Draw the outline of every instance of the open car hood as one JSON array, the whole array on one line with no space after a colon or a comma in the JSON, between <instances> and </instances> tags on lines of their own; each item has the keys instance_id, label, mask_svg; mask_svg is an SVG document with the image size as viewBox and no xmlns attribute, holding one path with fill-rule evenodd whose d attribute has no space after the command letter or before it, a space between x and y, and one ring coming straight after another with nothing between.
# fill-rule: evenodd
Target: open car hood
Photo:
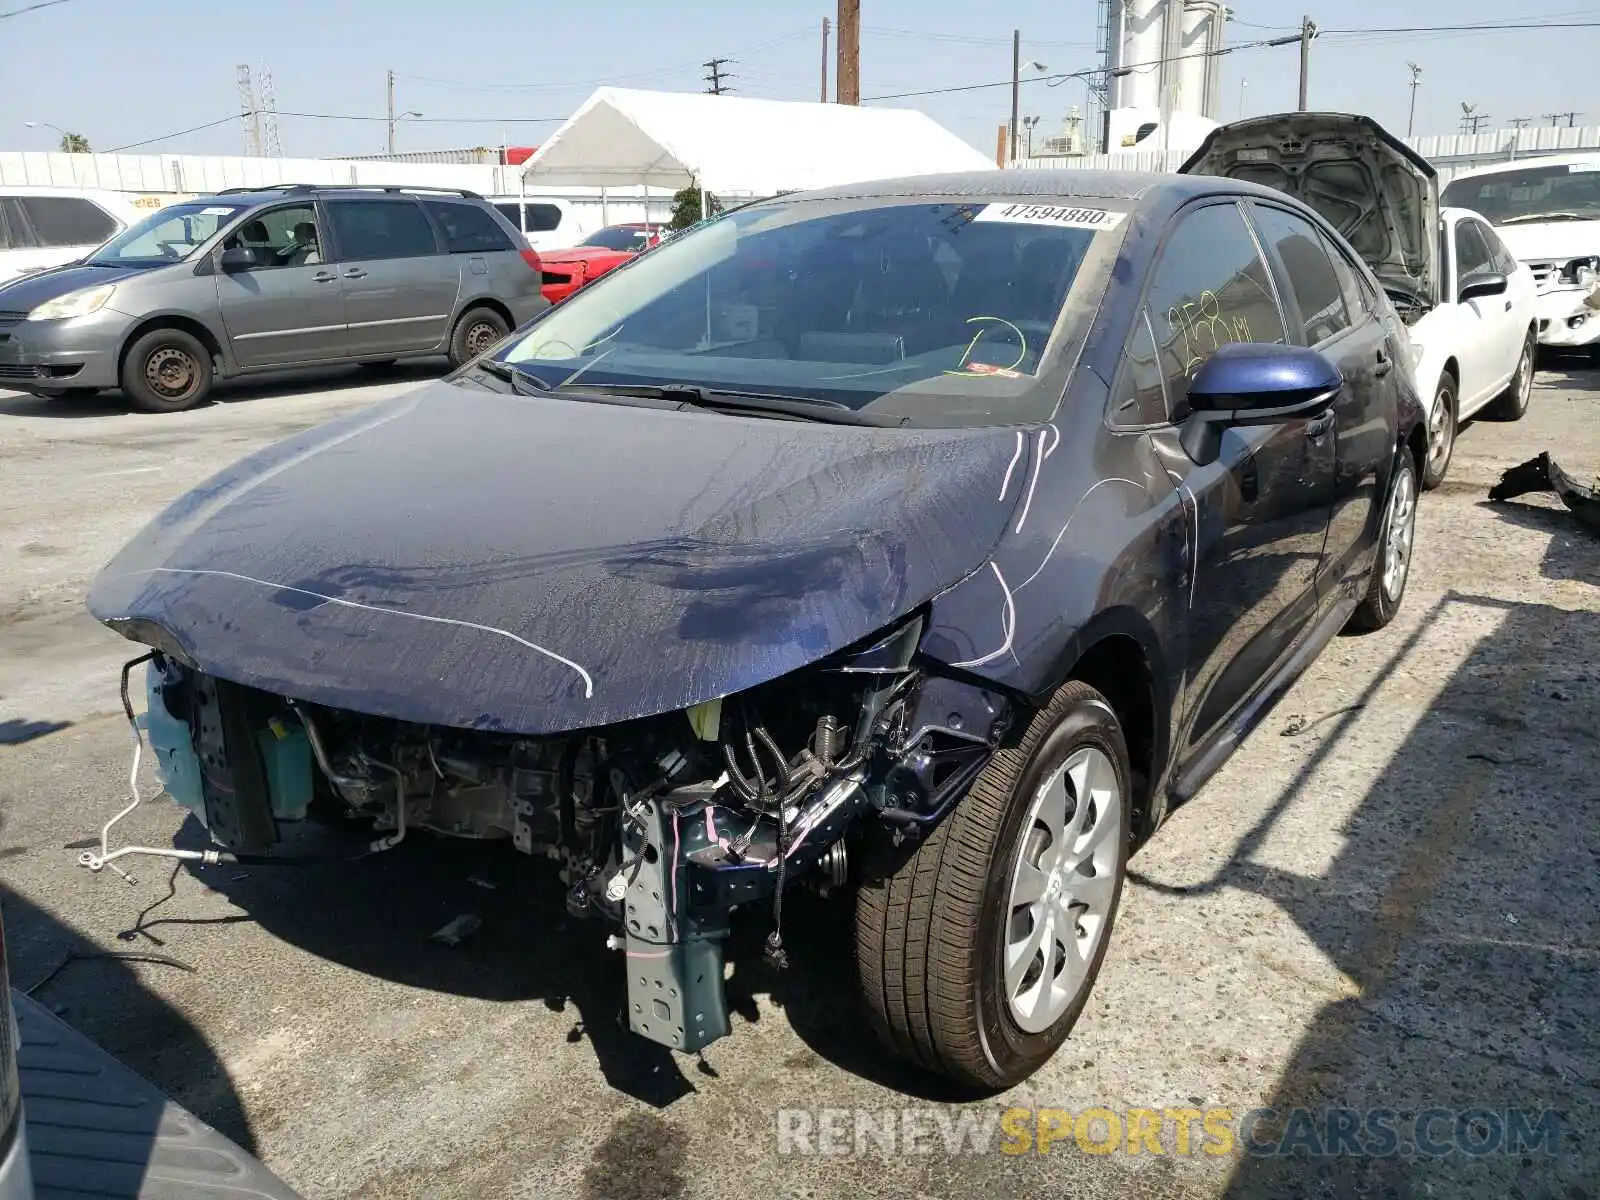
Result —
<instances>
[{"instance_id":1,"label":"open car hood","mask_svg":"<svg viewBox=\"0 0 1600 1200\"><path fill-rule=\"evenodd\" d=\"M168 650L214 676L316 703L426 724L536 734L591 727L685 707L769 681L871 635L984 565L1016 504L997 501L1019 440L1016 430L870 428L495 393L438 381L405 397L307 431L246 458L174 502L103 569L88 594L91 614L134 640Z\"/></svg>"},{"instance_id":2,"label":"open car hood","mask_svg":"<svg viewBox=\"0 0 1600 1200\"><path fill-rule=\"evenodd\" d=\"M1289 194L1320 213L1344 236L1384 285L1395 288L1431 306L1436 302L1439 208L1437 171L1419 155L1368 117L1336 113L1300 112L1262 116L1219 126L1181 167L1179 173L1216 175L1260 184Z\"/></svg>"}]
</instances>

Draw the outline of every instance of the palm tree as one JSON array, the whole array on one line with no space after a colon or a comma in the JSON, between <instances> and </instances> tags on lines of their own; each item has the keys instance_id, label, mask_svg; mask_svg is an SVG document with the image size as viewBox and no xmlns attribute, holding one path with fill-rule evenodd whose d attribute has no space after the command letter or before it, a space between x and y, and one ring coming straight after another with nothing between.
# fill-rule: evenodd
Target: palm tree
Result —
<instances>
[{"instance_id":1,"label":"palm tree","mask_svg":"<svg viewBox=\"0 0 1600 1200\"><path fill-rule=\"evenodd\" d=\"M81 134L73 132L64 132L60 142L60 151L66 153L90 153L91 149L88 139Z\"/></svg>"}]
</instances>

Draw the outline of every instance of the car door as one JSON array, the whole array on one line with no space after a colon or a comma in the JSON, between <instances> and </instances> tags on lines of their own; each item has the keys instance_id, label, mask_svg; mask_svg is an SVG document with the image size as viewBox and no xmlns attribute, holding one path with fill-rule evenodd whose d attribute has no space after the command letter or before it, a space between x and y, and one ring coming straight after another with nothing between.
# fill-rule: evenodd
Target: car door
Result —
<instances>
[{"instance_id":1,"label":"car door","mask_svg":"<svg viewBox=\"0 0 1600 1200\"><path fill-rule=\"evenodd\" d=\"M255 213L224 239L218 253L214 275L221 318L236 364L247 369L321 362L341 357L345 351L347 324L340 277L333 265L324 261L325 232L314 202L300 202ZM237 267L224 266L222 260L229 250L248 250L255 262Z\"/></svg>"},{"instance_id":2,"label":"car door","mask_svg":"<svg viewBox=\"0 0 1600 1200\"><path fill-rule=\"evenodd\" d=\"M1497 338L1500 354L1498 365L1503 372L1502 384L1508 383L1518 364L1532 322L1536 290L1531 270L1516 260L1492 227L1483 221L1473 218L1472 223L1490 251L1492 271L1507 277L1507 287L1497 317L1501 330ZM1492 393L1497 395L1502 388L1496 387Z\"/></svg>"},{"instance_id":3,"label":"car door","mask_svg":"<svg viewBox=\"0 0 1600 1200\"><path fill-rule=\"evenodd\" d=\"M1461 369L1459 413L1465 414L1479 407L1486 399L1501 390L1515 366L1515 355L1510 352L1513 305L1509 293L1477 296L1456 304L1461 314L1460 365ZM1471 217L1463 217L1454 225L1455 293L1449 298L1456 299L1464 286L1483 276L1497 271L1494 255L1483 233L1484 225Z\"/></svg>"},{"instance_id":4,"label":"car door","mask_svg":"<svg viewBox=\"0 0 1600 1200\"><path fill-rule=\"evenodd\" d=\"M444 253L434 229L418 202L407 195L366 198L330 198L324 202L334 237L348 329L348 352L353 356L443 350L460 289L460 259Z\"/></svg>"},{"instance_id":5,"label":"car door","mask_svg":"<svg viewBox=\"0 0 1600 1200\"><path fill-rule=\"evenodd\" d=\"M1185 731L1178 744L1187 756L1227 723L1293 646L1316 609L1316 581L1329 521L1334 469L1333 439L1304 419L1224 431L1218 460L1199 466L1184 456L1178 429L1188 414L1187 390L1194 373L1216 347L1231 342L1286 343L1291 339L1275 282L1238 204L1231 200L1192 207L1179 214L1159 250L1145 295L1148 329L1136 329L1128 361L1157 358L1171 422L1151 433L1166 460L1183 465L1181 485L1194 506L1194 546L1185 656Z\"/></svg>"},{"instance_id":6,"label":"car door","mask_svg":"<svg viewBox=\"0 0 1600 1200\"><path fill-rule=\"evenodd\" d=\"M1332 429L1310 435L1328 440L1334 459L1328 532L1319 571L1318 594L1325 602L1336 598L1337 591L1358 589L1366 564L1362 554L1370 545L1368 529L1379 506L1379 490L1386 477L1395 442L1393 414L1398 410L1393 392L1401 370L1397 348L1380 318L1376 295L1361 279L1353 257L1323 224L1276 204L1251 201L1252 219L1267 251L1302 343L1324 355L1339 369L1344 381L1332 408Z\"/></svg>"}]
</instances>

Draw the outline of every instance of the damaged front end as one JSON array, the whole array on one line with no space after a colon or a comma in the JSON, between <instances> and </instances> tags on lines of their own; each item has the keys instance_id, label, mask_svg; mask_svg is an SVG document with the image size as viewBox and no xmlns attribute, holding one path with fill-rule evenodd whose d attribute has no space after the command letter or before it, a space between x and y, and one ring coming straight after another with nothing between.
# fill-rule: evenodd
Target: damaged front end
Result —
<instances>
[{"instance_id":1,"label":"damaged front end","mask_svg":"<svg viewBox=\"0 0 1600 1200\"><path fill-rule=\"evenodd\" d=\"M921 609L888 630L768 683L680 710L602 727L538 736L423 725L316 704L206 675L175 648L148 654L146 731L168 794L199 817L221 850L110 849L108 824L98 853L85 851L79 862L98 871L128 853L220 861L273 861L282 823L320 815L371 818L375 836L364 853L383 852L414 833L510 842L521 853L553 859L568 886L567 909L610 927L609 944L628 955L626 1012L634 1032L677 1050L695 1052L730 1031L722 983L723 944L734 908L772 907L768 955L782 965L781 898L796 881L827 891L847 886L871 851L915 841L960 798L988 761L1013 718L1006 697L945 675L917 653L927 616Z\"/></svg>"}]
</instances>

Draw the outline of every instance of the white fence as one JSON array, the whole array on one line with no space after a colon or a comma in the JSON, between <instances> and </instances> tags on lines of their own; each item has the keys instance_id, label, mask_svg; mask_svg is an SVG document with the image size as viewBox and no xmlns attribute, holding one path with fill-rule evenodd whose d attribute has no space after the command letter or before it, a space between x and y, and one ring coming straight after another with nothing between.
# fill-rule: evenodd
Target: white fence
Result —
<instances>
[{"instance_id":1,"label":"white fence","mask_svg":"<svg viewBox=\"0 0 1600 1200\"><path fill-rule=\"evenodd\" d=\"M1548 154L1600 150L1600 126L1578 127L1544 127L1511 128L1476 134L1421 136L1403 140L1436 167L1442 185L1462 170ZM1102 169L1169 172L1177 170L1192 151L1185 149L1130 151L1077 156L1038 156L1018 161L1015 166L1022 169Z\"/></svg>"}]
</instances>

